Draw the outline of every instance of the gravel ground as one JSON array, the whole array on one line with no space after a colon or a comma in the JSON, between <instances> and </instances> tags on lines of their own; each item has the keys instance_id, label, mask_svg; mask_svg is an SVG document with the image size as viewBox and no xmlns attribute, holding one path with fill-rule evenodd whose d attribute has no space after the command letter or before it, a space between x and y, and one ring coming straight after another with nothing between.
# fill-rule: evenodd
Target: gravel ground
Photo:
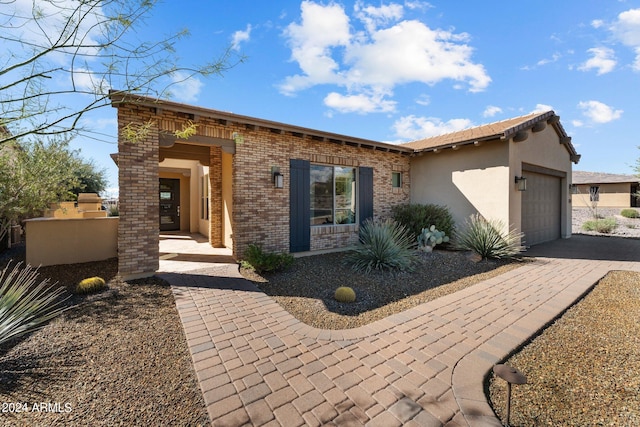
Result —
<instances>
[{"instance_id":1,"label":"gravel ground","mask_svg":"<svg viewBox=\"0 0 640 427\"><path fill-rule=\"evenodd\" d=\"M115 259L103 262L40 268L40 278L48 277L69 288L83 278L98 275L109 281L109 290L87 297L72 297L72 308L40 330L22 339L0 346L0 425L23 426L113 426L154 425L201 426L210 425L170 288L157 278L124 283L114 280L117 268ZM11 253L0 254L0 267L6 263L9 256L19 260L24 254L12 249Z\"/></svg>"},{"instance_id":2,"label":"gravel ground","mask_svg":"<svg viewBox=\"0 0 640 427\"><path fill-rule=\"evenodd\" d=\"M640 273L618 272L609 273L582 301L575 305L520 352L504 362L516 368L526 375L529 384L512 387L512 394L510 424L516 426L640 426ZM495 411L506 423L506 382L491 376L489 387L489 395Z\"/></svg>"},{"instance_id":3,"label":"gravel ground","mask_svg":"<svg viewBox=\"0 0 640 427\"><path fill-rule=\"evenodd\" d=\"M475 262L466 253L436 250L432 253L421 255L420 264L414 272L395 273L375 271L369 274L356 273L341 261L345 254L335 253L297 258L293 266L287 271L260 276L247 269L240 270L245 277L255 282L260 289L269 295L300 321L317 328L326 329L347 329L364 325L461 289L520 266L521 262L497 261L486 261ZM349 286L356 292L357 298L355 303L337 303L333 297L335 290L341 286Z\"/></svg>"},{"instance_id":4,"label":"gravel ground","mask_svg":"<svg viewBox=\"0 0 640 427\"><path fill-rule=\"evenodd\" d=\"M560 318L520 351L504 362L516 368L526 375L529 384L512 387L511 426L640 426L640 273L615 271L604 277L585 298L572 307ZM621 209L598 209L599 216L616 218L618 225L611 235L632 238L640 238L640 219L628 219L619 215ZM506 382L489 375L488 393L492 406L501 419L506 423ZM584 221L594 219L590 209L573 209L573 233L603 235L595 232L585 232L581 227Z\"/></svg>"},{"instance_id":5,"label":"gravel ground","mask_svg":"<svg viewBox=\"0 0 640 427\"><path fill-rule=\"evenodd\" d=\"M605 218L616 218L617 226L613 232L608 234L604 234L593 231L589 232L582 229L582 225L585 221L594 219L594 212L589 208L574 208L572 214L572 233L576 234L603 235L610 235L614 236L640 238L640 218L632 219L621 216L620 213L621 209L604 208L597 209L598 217Z\"/></svg>"}]
</instances>

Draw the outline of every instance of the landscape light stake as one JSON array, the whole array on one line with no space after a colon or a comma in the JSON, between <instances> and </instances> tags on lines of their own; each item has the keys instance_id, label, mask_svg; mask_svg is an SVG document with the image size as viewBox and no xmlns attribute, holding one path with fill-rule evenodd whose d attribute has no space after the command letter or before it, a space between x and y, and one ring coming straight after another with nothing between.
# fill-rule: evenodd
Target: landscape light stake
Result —
<instances>
[{"instance_id":1,"label":"landscape light stake","mask_svg":"<svg viewBox=\"0 0 640 427\"><path fill-rule=\"evenodd\" d=\"M510 413L511 387L511 384L526 384L527 380L525 376L519 371L517 369L505 364L498 364L493 367L493 371L495 375L501 378L507 382L507 393L506 416L506 422L505 426L509 427Z\"/></svg>"}]
</instances>

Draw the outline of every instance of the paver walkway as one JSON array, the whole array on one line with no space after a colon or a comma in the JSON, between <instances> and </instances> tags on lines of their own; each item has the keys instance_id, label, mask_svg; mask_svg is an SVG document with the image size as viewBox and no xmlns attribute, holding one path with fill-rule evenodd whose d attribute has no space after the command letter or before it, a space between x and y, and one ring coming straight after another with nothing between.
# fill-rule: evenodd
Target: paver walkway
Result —
<instances>
[{"instance_id":1,"label":"paver walkway","mask_svg":"<svg viewBox=\"0 0 640 427\"><path fill-rule=\"evenodd\" d=\"M575 235L571 240L536 247L531 253L537 257L536 261L468 288L360 328L340 331L315 329L299 322L270 298L241 277L234 264L214 264L207 268L186 273L163 273L159 275L171 283L196 371L212 423L216 426L401 426L500 426L484 395L483 382L491 368L571 305L610 270L640 270L640 240L604 239Z\"/></svg>"}]
</instances>

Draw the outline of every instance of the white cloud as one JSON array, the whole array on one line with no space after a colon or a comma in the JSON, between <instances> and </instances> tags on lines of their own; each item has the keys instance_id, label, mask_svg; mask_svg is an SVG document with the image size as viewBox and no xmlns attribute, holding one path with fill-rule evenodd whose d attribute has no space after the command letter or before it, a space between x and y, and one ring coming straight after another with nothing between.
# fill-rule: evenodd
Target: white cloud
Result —
<instances>
[{"instance_id":1,"label":"white cloud","mask_svg":"<svg viewBox=\"0 0 640 427\"><path fill-rule=\"evenodd\" d=\"M395 111L396 102L383 99L383 95L374 95L370 96L365 94L349 95L342 95L335 92L331 92L325 97L324 101L325 105L342 113L349 113L353 112L360 113L385 112L391 112Z\"/></svg>"},{"instance_id":2,"label":"white cloud","mask_svg":"<svg viewBox=\"0 0 640 427\"><path fill-rule=\"evenodd\" d=\"M594 123L602 124L603 123L607 123L620 118L624 110L617 110L599 101L591 100L580 102L577 107L582 110L584 116L590 119Z\"/></svg>"},{"instance_id":3,"label":"white cloud","mask_svg":"<svg viewBox=\"0 0 640 427\"><path fill-rule=\"evenodd\" d=\"M617 20L613 24L610 29L619 41L625 45L633 49L636 55L633 65L633 69L640 72L640 8L637 9L633 9L620 13Z\"/></svg>"},{"instance_id":4,"label":"white cloud","mask_svg":"<svg viewBox=\"0 0 640 427\"><path fill-rule=\"evenodd\" d=\"M604 47L596 47L587 50L593 56L579 67L577 68L582 71L588 71L593 69L597 69L597 75L602 75L611 72L615 67L617 63L615 59L615 54L612 49Z\"/></svg>"},{"instance_id":5,"label":"white cloud","mask_svg":"<svg viewBox=\"0 0 640 427\"><path fill-rule=\"evenodd\" d=\"M177 100L185 102L196 102L201 91L203 84L201 80L195 77L187 75L186 73L180 72L176 72L171 75L172 84L171 91Z\"/></svg>"},{"instance_id":6,"label":"white cloud","mask_svg":"<svg viewBox=\"0 0 640 427\"><path fill-rule=\"evenodd\" d=\"M75 68L70 76L70 78L75 89L82 92L98 93L106 95L110 89L110 86L107 80L103 77L98 77L90 70L83 68Z\"/></svg>"},{"instance_id":7,"label":"white cloud","mask_svg":"<svg viewBox=\"0 0 640 427\"><path fill-rule=\"evenodd\" d=\"M240 44L242 43L250 40L250 36L252 28L252 27L249 23L244 31L239 30L233 33L232 38L232 48L237 50L240 48Z\"/></svg>"},{"instance_id":8,"label":"white cloud","mask_svg":"<svg viewBox=\"0 0 640 427\"><path fill-rule=\"evenodd\" d=\"M351 20L341 5L333 3L325 6L308 0L301 4L301 23L291 23L284 32L291 50L291 59L298 64L302 72L285 78L279 88L283 94L292 95L299 91L316 85L329 84L344 88L348 94L339 99L364 99L372 93L382 93L392 97L395 86L415 82L433 85L445 80L452 80L461 87L467 87L472 93L484 90L492 82L483 65L475 63L470 59L474 50L470 47L468 34L430 28L422 22L414 20L401 20L404 16L404 6L393 3L378 7L367 6L361 1L357 2L354 9L355 23ZM334 92L331 99L338 100Z\"/></svg>"},{"instance_id":9,"label":"white cloud","mask_svg":"<svg viewBox=\"0 0 640 427\"><path fill-rule=\"evenodd\" d=\"M604 21L602 20L596 19L591 22L591 26L596 29L600 28L604 25Z\"/></svg>"},{"instance_id":10,"label":"white cloud","mask_svg":"<svg viewBox=\"0 0 640 427\"><path fill-rule=\"evenodd\" d=\"M494 117L496 114L504 112L503 111L500 107L490 105L490 106L485 107L487 108L482 112L483 117Z\"/></svg>"},{"instance_id":11,"label":"white cloud","mask_svg":"<svg viewBox=\"0 0 640 427\"><path fill-rule=\"evenodd\" d=\"M379 7L369 6L365 6L363 2L360 0L355 3L354 9L356 17L364 23L368 32L374 32L378 26L388 24L396 21L402 18L404 11L403 7L398 4L383 5Z\"/></svg>"},{"instance_id":12,"label":"white cloud","mask_svg":"<svg viewBox=\"0 0 640 427\"><path fill-rule=\"evenodd\" d=\"M419 117L412 115L403 117L395 121L393 127L398 137L407 140L417 140L429 137L436 136L461 130L468 128L472 126L472 122L467 119L454 119L444 122L440 118L426 117Z\"/></svg>"},{"instance_id":13,"label":"white cloud","mask_svg":"<svg viewBox=\"0 0 640 427\"><path fill-rule=\"evenodd\" d=\"M430 105L431 101L430 97L427 95L426 94L422 94L417 98L415 102L420 105L425 106L426 106Z\"/></svg>"},{"instance_id":14,"label":"white cloud","mask_svg":"<svg viewBox=\"0 0 640 427\"><path fill-rule=\"evenodd\" d=\"M541 113L553 110L555 109L552 106L544 104L536 104L535 108L530 112L533 113Z\"/></svg>"},{"instance_id":15,"label":"white cloud","mask_svg":"<svg viewBox=\"0 0 640 427\"><path fill-rule=\"evenodd\" d=\"M581 127L585 124L580 120L572 120L571 122L574 127Z\"/></svg>"}]
</instances>

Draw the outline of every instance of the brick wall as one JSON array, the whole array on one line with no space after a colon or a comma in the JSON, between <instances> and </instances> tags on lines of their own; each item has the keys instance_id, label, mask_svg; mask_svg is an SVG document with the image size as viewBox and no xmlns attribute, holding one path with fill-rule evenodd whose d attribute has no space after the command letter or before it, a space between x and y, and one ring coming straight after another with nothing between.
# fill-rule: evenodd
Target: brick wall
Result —
<instances>
[{"instance_id":1,"label":"brick wall","mask_svg":"<svg viewBox=\"0 0 640 427\"><path fill-rule=\"evenodd\" d=\"M149 108L127 105L118 108L119 137L118 149L119 183L120 188L119 199L120 219L118 229L118 264L119 274L124 278L144 277L154 273L159 267L158 235L159 231L159 207L158 202L159 178L158 130L155 120L155 111ZM145 123L152 123L145 136L134 143L126 141L122 135L124 127L131 124L134 128Z\"/></svg>"},{"instance_id":2,"label":"brick wall","mask_svg":"<svg viewBox=\"0 0 640 427\"><path fill-rule=\"evenodd\" d=\"M372 167L374 171L374 214L376 218L389 216L393 205L409 202L410 177L409 172L409 156L317 140L307 136L302 137L286 133L275 133L268 129L250 129L234 128L242 137L242 143L236 145L233 168L234 180L234 253L238 256L242 255L248 244L256 242L261 243L266 250L287 252L289 248L289 158L301 159L316 163L335 165ZM311 228L311 250L319 250L345 247L358 242L358 227L353 225L339 226L320 226ZM274 189L270 172L272 166L279 167L284 177L284 189ZM392 189L392 171L403 172L403 189Z\"/></svg>"},{"instance_id":3,"label":"brick wall","mask_svg":"<svg viewBox=\"0 0 640 427\"><path fill-rule=\"evenodd\" d=\"M210 149L210 241L213 246L222 246L222 202L221 185L224 179L232 179L233 205L232 230L234 255L240 259L250 243L259 243L268 251L287 252L289 248L289 159L302 159L321 164L372 167L374 171L374 216L379 217L389 216L392 206L409 201L409 156L321 140L278 130L223 121L165 110L127 104L118 107L119 129L132 122L141 124L151 120L153 124L145 138L133 145L121 139L119 143L119 165L121 212L119 235L119 268L122 275L133 276L155 271L158 267L158 131L177 131L192 121L197 124L197 134L226 141L235 140L235 153L233 157L232 176L223 176L221 165L222 158L220 146ZM357 242L358 230L357 225L312 227L311 250L318 250L344 247ZM271 167L278 167L284 176L284 188L274 188L271 173ZM394 171L402 172L403 189L392 189L392 175Z\"/></svg>"}]
</instances>

